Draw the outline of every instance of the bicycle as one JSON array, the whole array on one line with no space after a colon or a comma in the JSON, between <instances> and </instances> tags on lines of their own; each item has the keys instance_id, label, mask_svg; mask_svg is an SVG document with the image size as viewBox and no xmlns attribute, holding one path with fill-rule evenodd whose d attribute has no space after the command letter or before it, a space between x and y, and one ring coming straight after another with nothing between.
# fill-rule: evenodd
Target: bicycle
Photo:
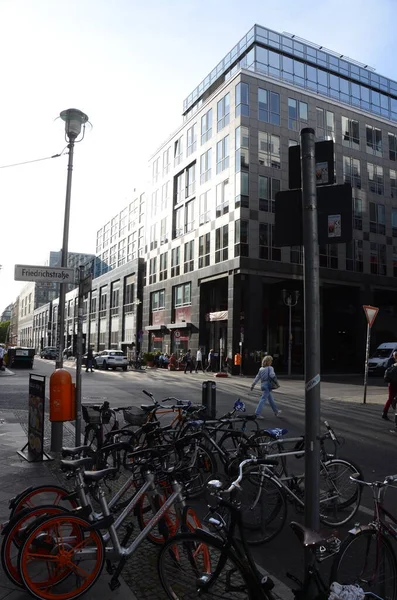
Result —
<instances>
[{"instance_id":1,"label":"bicycle","mask_svg":"<svg viewBox=\"0 0 397 600\"><path fill-rule=\"evenodd\" d=\"M395 600L397 596L397 564L396 555L389 538L397 540L397 519L384 506L386 491L391 487L396 489L397 475L385 477L384 481L366 482L357 478L351 480L359 487L365 487L371 488L374 506L374 516L372 522L364 526L357 524L350 531L348 536L341 544L340 552L333 565L331 577L343 583L357 584L364 589L378 595L386 600Z\"/></svg>"},{"instance_id":2,"label":"bicycle","mask_svg":"<svg viewBox=\"0 0 397 600\"><path fill-rule=\"evenodd\" d=\"M182 487L177 479L177 466L173 467L175 476L172 483L172 493L163 503L159 502L156 507L156 512L132 543L128 545L132 532L132 527L128 527L122 541L118 539L117 531L145 494L151 490L156 498L156 470L154 463L163 459L159 450L145 449L135 456L152 455L150 461L145 461L142 472L145 481L116 519L111 515L101 483L103 479L114 472L114 468L84 473L84 483L96 485L101 509L101 518L93 522L85 517L70 513L66 513L43 519L35 524L28 532L18 556L18 569L24 585L31 594L41 600L52 600L57 597L67 600L77 598L87 591L99 577L107 558L107 570L113 574L110 584L111 589L115 589L120 585L118 579L127 559L157 525L164 531L164 517L172 506L176 511L181 529L188 531L200 524L193 510L186 506ZM116 569L110 562L119 560ZM99 531L108 531L103 536Z\"/></svg>"}]
</instances>

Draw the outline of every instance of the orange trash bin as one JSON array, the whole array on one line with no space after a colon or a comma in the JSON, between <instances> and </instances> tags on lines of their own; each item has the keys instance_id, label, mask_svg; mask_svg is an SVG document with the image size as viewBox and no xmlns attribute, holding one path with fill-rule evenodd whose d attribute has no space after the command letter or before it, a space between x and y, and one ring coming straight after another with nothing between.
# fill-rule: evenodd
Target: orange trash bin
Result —
<instances>
[{"instance_id":1,"label":"orange trash bin","mask_svg":"<svg viewBox=\"0 0 397 600\"><path fill-rule=\"evenodd\" d=\"M75 385L73 384L71 375L66 369L56 369L52 374L50 378L50 421L55 422L62 422L75 420Z\"/></svg>"}]
</instances>

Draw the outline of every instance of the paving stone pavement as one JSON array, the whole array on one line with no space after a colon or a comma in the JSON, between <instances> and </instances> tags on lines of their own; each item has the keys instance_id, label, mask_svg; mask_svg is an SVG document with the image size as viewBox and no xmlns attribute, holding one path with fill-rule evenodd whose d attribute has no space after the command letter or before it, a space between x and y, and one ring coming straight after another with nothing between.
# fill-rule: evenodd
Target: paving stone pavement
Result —
<instances>
[{"instance_id":1,"label":"paving stone pavement","mask_svg":"<svg viewBox=\"0 0 397 600\"><path fill-rule=\"evenodd\" d=\"M40 463L27 463L16 454L16 450L21 448L26 444L28 424L28 410L0 411L0 518L2 522L8 518L8 502L11 497L29 485L54 482L54 476L64 487L70 487L70 483L60 470L57 460ZM103 600L167 600L167 595L162 591L157 572L157 565L158 547L145 540L128 561L123 571L124 585L113 593L108 587L109 575L105 573L86 596L87 600L93 600L99 597ZM26 600L30 597L24 591L14 587L9 581L4 573L0 570L0 600ZM75 432L72 424L66 423L64 427L64 445L73 446L75 441ZM281 584L275 596L276 600L287 600L291 598L289 589ZM50 452L50 424L47 417L45 421L44 445L45 451ZM126 475L121 475L117 480L111 483L109 495L124 483ZM136 531L140 530L136 523Z\"/></svg>"}]
</instances>

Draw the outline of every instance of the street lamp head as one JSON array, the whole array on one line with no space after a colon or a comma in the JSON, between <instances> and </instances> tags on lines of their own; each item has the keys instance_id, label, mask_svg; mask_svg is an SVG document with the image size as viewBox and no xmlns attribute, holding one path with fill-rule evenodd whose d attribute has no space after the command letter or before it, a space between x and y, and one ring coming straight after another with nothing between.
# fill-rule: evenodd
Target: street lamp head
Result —
<instances>
[{"instance_id":1,"label":"street lamp head","mask_svg":"<svg viewBox=\"0 0 397 600\"><path fill-rule=\"evenodd\" d=\"M80 110L74 108L65 110L60 113L60 117L65 123L65 133L67 137L70 141L75 141L78 136L80 135L82 127L88 120L88 116Z\"/></svg>"}]
</instances>

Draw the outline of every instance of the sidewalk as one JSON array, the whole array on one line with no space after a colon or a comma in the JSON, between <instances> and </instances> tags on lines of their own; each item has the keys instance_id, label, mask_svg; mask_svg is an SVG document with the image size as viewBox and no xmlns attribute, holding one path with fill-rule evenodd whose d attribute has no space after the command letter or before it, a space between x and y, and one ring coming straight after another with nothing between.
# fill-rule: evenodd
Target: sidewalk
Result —
<instances>
[{"instance_id":1,"label":"sidewalk","mask_svg":"<svg viewBox=\"0 0 397 600\"><path fill-rule=\"evenodd\" d=\"M29 463L21 458L16 452L22 449L26 442L26 435L20 424L18 419L13 412L0 410L0 522L6 521L9 517L8 502L15 495L27 487L50 483L54 483L54 478L45 463ZM104 569L100 578L90 591L83 597L89 600L95 600L99 598L103 600L136 600L136 597L121 578L121 587L112 593L108 585L110 577ZM13 585L0 568L0 600L28 600L32 597L24 590Z\"/></svg>"}]
</instances>

